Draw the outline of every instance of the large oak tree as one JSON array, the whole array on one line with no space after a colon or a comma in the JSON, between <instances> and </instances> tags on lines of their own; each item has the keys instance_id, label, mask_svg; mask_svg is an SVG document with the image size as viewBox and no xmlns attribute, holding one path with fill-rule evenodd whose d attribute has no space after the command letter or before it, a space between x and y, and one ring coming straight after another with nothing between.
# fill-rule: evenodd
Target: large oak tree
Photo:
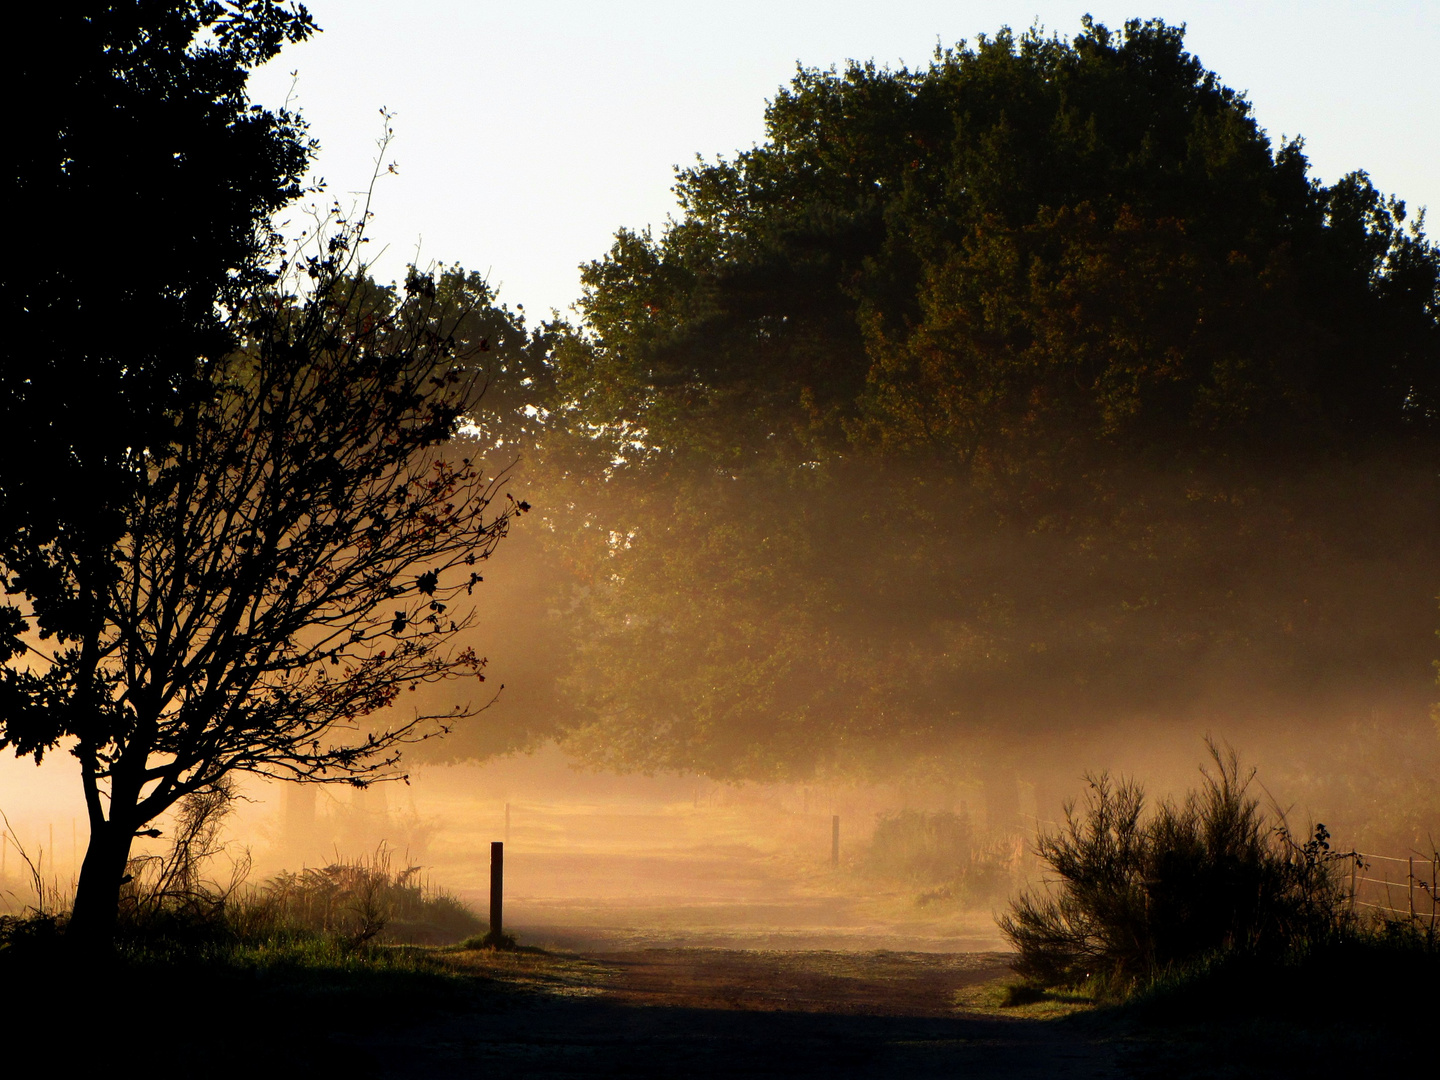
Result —
<instances>
[{"instance_id":1,"label":"large oak tree","mask_svg":"<svg viewBox=\"0 0 1440 1080\"><path fill-rule=\"evenodd\" d=\"M1257 686L1296 715L1320 701L1373 700L1401 685L1422 694L1430 569L1440 555L1434 463L1440 396L1440 257L1413 215L1357 172L1327 186L1310 177L1301 142L1271 143L1245 100L1185 50L1179 28L1133 21L1116 33L1088 21L1073 39L1004 33L941 53L922 69L803 70L767 107L765 140L749 151L679 172L680 215L660 233L620 232L608 254L583 268L582 322L557 338L550 430L535 473L568 589L554 605L573 637L567 673L572 744L605 764L698 769L729 776L801 774L835 756L874 760L964 740L1185 710L1216 686Z\"/></svg>"}]
</instances>

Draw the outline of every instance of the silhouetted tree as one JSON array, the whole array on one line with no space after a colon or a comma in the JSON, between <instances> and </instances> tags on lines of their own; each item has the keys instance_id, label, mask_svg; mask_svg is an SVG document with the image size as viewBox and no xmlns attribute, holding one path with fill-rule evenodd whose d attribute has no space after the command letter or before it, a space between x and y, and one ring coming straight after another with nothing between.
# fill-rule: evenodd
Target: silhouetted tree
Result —
<instances>
[{"instance_id":1,"label":"silhouetted tree","mask_svg":"<svg viewBox=\"0 0 1440 1080\"><path fill-rule=\"evenodd\" d=\"M0 306L8 329L0 348L0 558L10 591L28 593L41 626L53 634L90 633L99 614L88 603L103 592L107 556L133 499L131 454L147 447L163 452L187 401L198 393L196 357L216 361L234 345L225 313L266 278L278 250L271 215L297 196L314 147L295 113L252 106L245 91L249 72L316 29L304 6L268 0L217 2L157 0L81 1L32 6L11 27L9 69L25 100L10 115L5 190L16 219L9 232L9 257L0 276ZM0 663L15 655L22 623L14 608L0 607ZM70 562L86 564L90 588L69 593Z\"/></svg>"},{"instance_id":2,"label":"silhouetted tree","mask_svg":"<svg viewBox=\"0 0 1440 1080\"><path fill-rule=\"evenodd\" d=\"M29 651L30 665L8 670L0 744L34 756L64 744L79 761L91 833L71 920L75 934L104 938L112 925L132 840L138 831L190 793L210 791L235 774L359 784L394 774L400 745L436 734L477 708L462 703L433 714L386 712L402 693L439 680L482 676L483 658L453 642L470 617L455 608L481 579L477 569L525 505L510 499L492 508L501 481L446 445L481 388L452 331L473 314L439 289L433 276L412 271L402 292L375 287L354 260L360 229L343 225L288 261L278 286L259 289L235 316L233 351L192 361L191 394L170 414L175 437L160 446L135 446L115 462L132 497L117 508L120 533L105 551L104 572L62 550L55 565L66 595L85 605L90 619Z\"/></svg>"}]
</instances>

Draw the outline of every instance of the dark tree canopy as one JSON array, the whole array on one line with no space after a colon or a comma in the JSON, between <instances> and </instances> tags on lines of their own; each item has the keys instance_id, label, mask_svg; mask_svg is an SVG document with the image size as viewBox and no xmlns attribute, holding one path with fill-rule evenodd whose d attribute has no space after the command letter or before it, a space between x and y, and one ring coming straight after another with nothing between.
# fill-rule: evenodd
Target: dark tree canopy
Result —
<instances>
[{"instance_id":1,"label":"dark tree canopy","mask_svg":"<svg viewBox=\"0 0 1440 1080\"><path fill-rule=\"evenodd\" d=\"M1088 20L1073 41L1007 32L938 54L928 69L896 71L853 62L843 72L802 70L768 107L766 142L732 160L700 164L678 174L682 216L659 237L622 232L607 257L586 267L582 307L589 333L581 383L610 382L624 389L592 393L607 414L618 404L659 443L704 445L716 425L754 447L779 437L814 446L871 446L941 457L999 472L1034 469L1038 459L1084 459L1097 447L1166 452L1261 442L1331 442L1437 423L1440 407L1439 258L1399 201L1381 196L1360 172L1327 187L1309 178L1300 140L1273 147L1243 99L1184 50L1180 28L1133 20L1118 34Z\"/></svg>"},{"instance_id":2,"label":"dark tree canopy","mask_svg":"<svg viewBox=\"0 0 1440 1080\"><path fill-rule=\"evenodd\" d=\"M7 327L0 368L0 557L18 589L40 598L40 625L62 634L92 618L77 598L64 596L65 558L88 559L98 575L131 494L125 456L136 448L163 447L174 435L174 418L192 393L196 357L219 358L232 346L224 312L263 280L277 250L271 215L298 196L313 148L297 115L252 106L245 92L249 71L316 29L299 4L148 0L84 1L31 7L9 60L15 82L27 95L12 117L6 194L18 217L0 290Z\"/></svg>"}]
</instances>

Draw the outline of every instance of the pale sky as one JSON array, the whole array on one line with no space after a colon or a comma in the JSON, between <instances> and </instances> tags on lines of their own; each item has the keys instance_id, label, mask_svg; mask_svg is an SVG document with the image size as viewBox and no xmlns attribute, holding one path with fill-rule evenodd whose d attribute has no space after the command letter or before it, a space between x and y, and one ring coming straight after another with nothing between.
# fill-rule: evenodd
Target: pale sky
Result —
<instances>
[{"instance_id":1,"label":"pale sky","mask_svg":"<svg viewBox=\"0 0 1440 1080\"><path fill-rule=\"evenodd\" d=\"M801 64L827 68L852 58L892 65L924 66L935 48L1009 25L1018 32L1035 24L1071 37L1087 11L1113 29L1136 15L1187 25L1186 46L1227 84L1246 93L1271 138L1302 134L1316 175L1328 182L1357 167L1413 207L1440 204L1440 2L1153 2L1148 5L1058 2L890 0L886 3L732 0L726 3L407 0L314 0L308 5L325 32L289 50L251 80L254 99L273 106L284 100L298 69L293 96L324 147L317 166L332 194L346 198L368 181L383 106L395 114L396 137L388 155L400 168L379 185L371 236L387 250L376 266L383 277L395 277L409 260L454 262L487 273L510 303L522 302L534 317L568 308L578 294L578 264L604 254L617 227L661 227L673 209L673 166L748 148L763 137L763 105Z\"/></svg>"}]
</instances>

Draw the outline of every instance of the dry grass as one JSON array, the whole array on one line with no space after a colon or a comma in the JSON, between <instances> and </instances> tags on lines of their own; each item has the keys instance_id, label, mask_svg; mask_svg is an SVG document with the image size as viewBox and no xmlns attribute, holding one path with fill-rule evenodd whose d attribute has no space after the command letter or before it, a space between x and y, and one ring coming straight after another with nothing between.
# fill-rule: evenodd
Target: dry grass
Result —
<instances>
[{"instance_id":1,"label":"dry grass","mask_svg":"<svg viewBox=\"0 0 1440 1080\"><path fill-rule=\"evenodd\" d=\"M955 993L953 1002L956 1008L965 1012L1004 1016L1032 1020L1053 1020L1080 1013L1093 1011L1097 1006L1096 996L1091 988L1045 988L1008 976L976 986L963 988Z\"/></svg>"},{"instance_id":2,"label":"dry grass","mask_svg":"<svg viewBox=\"0 0 1440 1080\"><path fill-rule=\"evenodd\" d=\"M393 866L392 853L383 846L367 858L336 860L324 866L277 874L239 900L233 916L248 938L298 929L339 938L355 946L367 942L440 945L454 943L477 933L485 924L465 903L424 879L422 866Z\"/></svg>"}]
</instances>

